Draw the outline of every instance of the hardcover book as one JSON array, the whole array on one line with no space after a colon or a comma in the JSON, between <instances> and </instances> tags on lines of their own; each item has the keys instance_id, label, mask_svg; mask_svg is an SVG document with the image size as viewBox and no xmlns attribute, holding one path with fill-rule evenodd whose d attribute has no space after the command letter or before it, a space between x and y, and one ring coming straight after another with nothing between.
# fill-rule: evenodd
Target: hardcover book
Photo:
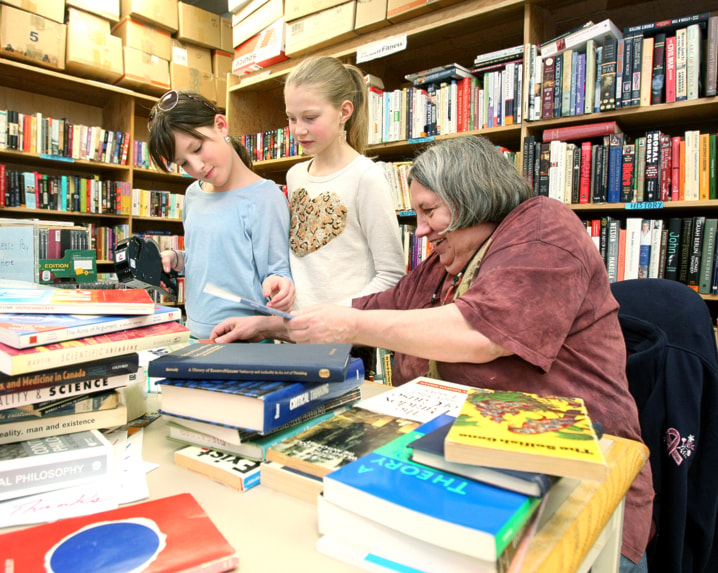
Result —
<instances>
[{"instance_id":1,"label":"hardcover book","mask_svg":"<svg viewBox=\"0 0 718 573\"><path fill-rule=\"evenodd\" d=\"M539 505L538 499L494 487L415 463L409 459L410 443L436 428L439 422L433 420L324 477L324 500L364 517L380 522L385 526L440 547L494 563L509 562L532 515Z\"/></svg>"},{"instance_id":2,"label":"hardcover book","mask_svg":"<svg viewBox=\"0 0 718 573\"><path fill-rule=\"evenodd\" d=\"M174 452L174 459L175 464L208 477L218 482L229 486L240 491L246 491L260 483L260 462L243 458L235 454L231 454L215 450L190 445Z\"/></svg>"},{"instance_id":3,"label":"hardcover book","mask_svg":"<svg viewBox=\"0 0 718 573\"><path fill-rule=\"evenodd\" d=\"M610 19L606 19L595 24L581 28L566 36L557 38L541 45L541 54L544 58L554 56L568 49L575 49L583 46L587 41L591 39L595 40L597 44L602 44L608 39L622 40L623 34Z\"/></svg>"},{"instance_id":4,"label":"hardcover book","mask_svg":"<svg viewBox=\"0 0 718 573\"><path fill-rule=\"evenodd\" d=\"M354 359L349 367L344 383L295 382L235 380L195 380L165 379L158 382L162 389L162 411L171 415L186 416L201 420L237 426L248 430L268 433L295 419L325 402L336 398L360 386L364 379L364 369L361 359Z\"/></svg>"},{"instance_id":5,"label":"hardcover book","mask_svg":"<svg viewBox=\"0 0 718 573\"><path fill-rule=\"evenodd\" d=\"M344 382L349 368L351 344L238 344L202 343L188 346L164 355L150 362L148 369L149 376L170 378L216 380L250 380L314 382Z\"/></svg>"},{"instance_id":6,"label":"hardcover book","mask_svg":"<svg viewBox=\"0 0 718 573\"><path fill-rule=\"evenodd\" d=\"M622 130L616 121L607 121L603 122L599 122L554 128L544 129L542 142L550 142L556 140L566 141L590 139L612 134L621 134Z\"/></svg>"},{"instance_id":7,"label":"hardcover book","mask_svg":"<svg viewBox=\"0 0 718 573\"><path fill-rule=\"evenodd\" d=\"M129 316L118 315L32 314L0 314L0 343L19 349L86 337L172 321L181 320L181 309L156 305L153 314Z\"/></svg>"},{"instance_id":8,"label":"hardcover book","mask_svg":"<svg viewBox=\"0 0 718 573\"><path fill-rule=\"evenodd\" d=\"M52 570L57 573L76 571L104 571L110 562L117 570L153 573L188 572L219 573L230 571L238 566L236 551L223 536L200 505L190 493L185 493L94 514L65 519L0 535L0 544L7 549L3 555L5 567L11 570L27 572Z\"/></svg>"},{"instance_id":9,"label":"hardcover book","mask_svg":"<svg viewBox=\"0 0 718 573\"><path fill-rule=\"evenodd\" d=\"M189 342L189 329L176 322L152 325L122 331L23 349L17 349L0 343L0 371L6 374L15 375L44 370L69 364L73 364L165 346L176 345Z\"/></svg>"},{"instance_id":10,"label":"hardcover book","mask_svg":"<svg viewBox=\"0 0 718 573\"><path fill-rule=\"evenodd\" d=\"M448 461L601 481L608 475L608 469L595 430L582 399L553 396L543 396L517 391L471 391L445 439L445 456Z\"/></svg>"},{"instance_id":11,"label":"hardcover book","mask_svg":"<svg viewBox=\"0 0 718 573\"><path fill-rule=\"evenodd\" d=\"M444 456L444 441L456 417L442 414L441 419L442 424L434 430L419 438L410 444L411 451L410 456L413 461L427 466L494 486L534 497L543 497L557 478L542 473L526 472L451 462L447 461Z\"/></svg>"},{"instance_id":12,"label":"hardcover book","mask_svg":"<svg viewBox=\"0 0 718 573\"><path fill-rule=\"evenodd\" d=\"M110 475L113 465L113 447L99 431L92 430L71 434L13 442L0 446L0 500L11 499L52 490L83 484Z\"/></svg>"},{"instance_id":13,"label":"hardcover book","mask_svg":"<svg viewBox=\"0 0 718 573\"><path fill-rule=\"evenodd\" d=\"M0 313L78 314L148 315L153 314L155 305L146 289L85 289L39 288L0 288Z\"/></svg>"}]
</instances>

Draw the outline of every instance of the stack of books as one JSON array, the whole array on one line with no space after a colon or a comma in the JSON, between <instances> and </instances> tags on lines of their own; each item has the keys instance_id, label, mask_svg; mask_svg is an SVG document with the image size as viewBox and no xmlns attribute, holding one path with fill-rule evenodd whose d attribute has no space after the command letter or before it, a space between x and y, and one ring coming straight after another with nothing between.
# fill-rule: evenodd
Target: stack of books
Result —
<instances>
[{"instance_id":1,"label":"stack of books","mask_svg":"<svg viewBox=\"0 0 718 573\"><path fill-rule=\"evenodd\" d=\"M161 412L168 420L169 438L187 446L175 453L175 463L201 473L240 490L246 490L259 482L260 463L265 460L268 448L337 415L360 399L360 385L364 382L363 362L350 356L351 345L232 344L200 343L163 355L149 363L148 372L151 377L160 377L158 384L161 390Z\"/></svg>"},{"instance_id":2,"label":"stack of books","mask_svg":"<svg viewBox=\"0 0 718 573\"><path fill-rule=\"evenodd\" d=\"M113 472L112 449L100 431L124 425L128 420L144 413L144 374L139 368L138 351L167 345L187 343L190 331L176 321L181 317L179 309L155 306L146 291L139 289L63 289L39 288L0 288L0 468L0 500L29 501L24 497L107 478ZM0 525L6 525L7 512L0 509Z\"/></svg>"}]
</instances>

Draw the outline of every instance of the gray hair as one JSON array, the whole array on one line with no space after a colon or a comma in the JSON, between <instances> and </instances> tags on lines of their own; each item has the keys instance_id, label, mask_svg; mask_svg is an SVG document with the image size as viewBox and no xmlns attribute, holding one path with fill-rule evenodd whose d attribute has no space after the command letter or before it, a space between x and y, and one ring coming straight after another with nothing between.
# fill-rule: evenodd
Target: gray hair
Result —
<instances>
[{"instance_id":1,"label":"gray hair","mask_svg":"<svg viewBox=\"0 0 718 573\"><path fill-rule=\"evenodd\" d=\"M485 137L468 136L455 138L436 143L417 156L409 173L409 182L414 180L437 194L449 208L452 215L450 225L444 232L470 227L485 222L499 223L518 205L532 196L533 192L525 178L521 176L513 164Z\"/></svg>"}]
</instances>

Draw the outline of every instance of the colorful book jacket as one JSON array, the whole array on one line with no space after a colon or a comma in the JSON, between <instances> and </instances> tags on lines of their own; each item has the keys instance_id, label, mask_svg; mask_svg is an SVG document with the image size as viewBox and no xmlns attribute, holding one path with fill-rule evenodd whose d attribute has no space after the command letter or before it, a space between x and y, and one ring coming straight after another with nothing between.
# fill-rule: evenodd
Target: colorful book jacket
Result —
<instances>
[{"instance_id":1,"label":"colorful book jacket","mask_svg":"<svg viewBox=\"0 0 718 573\"><path fill-rule=\"evenodd\" d=\"M148 370L149 377L214 380L253 380L305 382L344 382L351 358L350 354L351 344L238 344L202 343L188 346L162 356L150 362Z\"/></svg>"},{"instance_id":2,"label":"colorful book jacket","mask_svg":"<svg viewBox=\"0 0 718 573\"><path fill-rule=\"evenodd\" d=\"M0 288L0 313L81 314L145 315L153 314L155 305L146 289L84 289L42 288Z\"/></svg>"},{"instance_id":3,"label":"colorful book jacket","mask_svg":"<svg viewBox=\"0 0 718 573\"><path fill-rule=\"evenodd\" d=\"M608 469L594 428L582 399L553 396L543 396L522 392L481 390L470 392L445 441L445 456L448 461L594 480L606 479Z\"/></svg>"},{"instance_id":4,"label":"colorful book jacket","mask_svg":"<svg viewBox=\"0 0 718 573\"><path fill-rule=\"evenodd\" d=\"M70 340L150 325L180 320L182 315L179 308L161 306L157 305L153 314L129 316L120 315L28 314L0 314L0 343L19 349Z\"/></svg>"},{"instance_id":5,"label":"colorful book jacket","mask_svg":"<svg viewBox=\"0 0 718 573\"><path fill-rule=\"evenodd\" d=\"M162 410L170 415L187 416L206 421L237 426L249 430L268 433L296 419L325 402L332 400L361 385L364 379L364 369L362 360L353 358L343 383L313 383L269 381L197 380L165 379L158 382L162 388Z\"/></svg>"},{"instance_id":6,"label":"colorful book jacket","mask_svg":"<svg viewBox=\"0 0 718 573\"><path fill-rule=\"evenodd\" d=\"M129 353L88 362L84 362L76 365L63 365L56 368L15 376L0 374L0 396L7 394L23 392L27 393L36 390L66 383L79 383L99 379L128 374L135 374L139 368L139 357L137 353Z\"/></svg>"},{"instance_id":7,"label":"colorful book jacket","mask_svg":"<svg viewBox=\"0 0 718 573\"><path fill-rule=\"evenodd\" d=\"M542 473L526 472L451 462L447 461L444 456L444 440L455 420L454 416L444 416L446 423L416 440L411 445L411 459L416 462L425 465L484 483L533 497L541 497L547 493L556 478Z\"/></svg>"},{"instance_id":8,"label":"colorful book jacket","mask_svg":"<svg viewBox=\"0 0 718 573\"><path fill-rule=\"evenodd\" d=\"M0 371L6 374L15 375L44 370L69 364L73 364L165 346L182 344L189 341L189 329L175 321L169 323L152 325L68 341L22 349L13 348L4 344L0 344Z\"/></svg>"},{"instance_id":9,"label":"colorful book jacket","mask_svg":"<svg viewBox=\"0 0 718 573\"><path fill-rule=\"evenodd\" d=\"M92 430L46 438L27 440L0 445L0 500L10 499L81 484L106 476L111 472L113 460L112 446L98 430Z\"/></svg>"},{"instance_id":10,"label":"colorful book jacket","mask_svg":"<svg viewBox=\"0 0 718 573\"><path fill-rule=\"evenodd\" d=\"M539 503L538 499L494 487L415 463L409 457L411 443L445 422L439 417L324 477L324 497L327 501L421 540L480 559L497 562L511 559L522 535Z\"/></svg>"},{"instance_id":11,"label":"colorful book jacket","mask_svg":"<svg viewBox=\"0 0 718 573\"><path fill-rule=\"evenodd\" d=\"M0 535L0 546L7 548L3 555L5 567L15 571L38 572L50 570L56 573L68 573L80 571L104 571L110 562L117 570L152 573L189 572L218 573L230 571L239 565L236 552L192 495L185 493L85 516L69 518Z\"/></svg>"},{"instance_id":12,"label":"colorful book jacket","mask_svg":"<svg viewBox=\"0 0 718 573\"><path fill-rule=\"evenodd\" d=\"M245 491L260 484L260 462L243 458L237 455L206 448L191 445L174 452L174 461L176 465L206 476L216 481L229 486L240 491Z\"/></svg>"}]
</instances>

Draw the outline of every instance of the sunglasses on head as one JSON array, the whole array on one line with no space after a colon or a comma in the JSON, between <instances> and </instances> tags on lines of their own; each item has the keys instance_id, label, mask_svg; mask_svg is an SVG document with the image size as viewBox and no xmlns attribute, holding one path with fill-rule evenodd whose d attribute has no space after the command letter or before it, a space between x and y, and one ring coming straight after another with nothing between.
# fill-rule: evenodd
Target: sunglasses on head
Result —
<instances>
[{"instance_id":1,"label":"sunglasses on head","mask_svg":"<svg viewBox=\"0 0 718 573\"><path fill-rule=\"evenodd\" d=\"M154 105L149 114L148 119L148 130L150 130L152 123L160 111L165 112L169 111L175 108L181 97L185 97L203 104L214 113L218 113L217 109L210 103L189 93L179 92L176 90L170 90L160 97L159 101Z\"/></svg>"}]
</instances>

